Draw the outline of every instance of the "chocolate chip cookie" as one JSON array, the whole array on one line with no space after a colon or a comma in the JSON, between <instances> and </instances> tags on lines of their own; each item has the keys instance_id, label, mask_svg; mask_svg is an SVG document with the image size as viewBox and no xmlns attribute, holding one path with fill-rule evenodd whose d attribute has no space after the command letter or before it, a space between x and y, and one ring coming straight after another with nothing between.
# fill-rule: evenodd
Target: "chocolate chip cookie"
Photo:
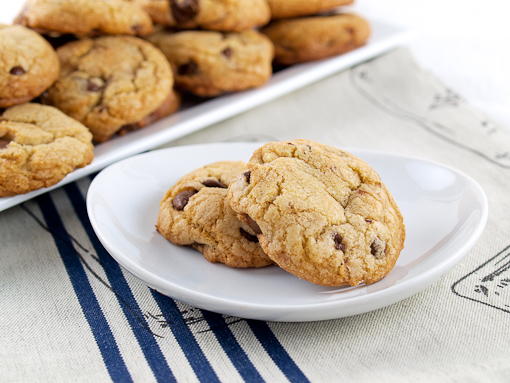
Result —
<instances>
[{"instance_id":1,"label":"chocolate chip cookie","mask_svg":"<svg viewBox=\"0 0 510 383\"><path fill-rule=\"evenodd\" d=\"M93 158L92 136L86 127L52 107L36 104L24 104L9 108L0 117L0 197L8 196L25 193L55 184L61 180L69 173L90 163Z\"/></svg>"},{"instance_id":2,"label":"chocolate chip cookie","mask_svg":"<svg viewBox=\"0 0 510 383\"><path fill-rule=\"evenodd\" d=\"M189 245L201 252L208 261L222 263L231 267L242 268L267 266L273 262L265 255L259 245L257 237L250 227L238 220L234 212L225 199L228 185L235 180L238 175L246 171L246 165L241 162L218 162L203 167L192 172L180 179L166 194L161 202L157 226L157 230L167 239L177 245Z\"/></svg>"},{"instance_id":3,"label":"chocolate chip cookie","mask_svg":"<svg viewBox=\"0 0 510 383\"><path fill-rule=\"evenodd\" d=\"M45 90L57 79L60 67L58 58L52 47L38 34L22 26L14 26L0 25L0 107L4 108L26 102L38 96Z\"/></svg>"},{"instance_id":4,"label":"chocolate chip cookie","mask_svg":"<svg viewBox=\"0 0 510 383\"><path fill-rule=\"evenodd\" d=\"M152 33L153 29L151 18L139 5L122 0L28 0L21 14L16 18L15 22L37 30L43 33L55 32L62 34L70 34L85 36L105 34L146 35Z\"/></svg>"},{"instance_id":5,"label":"chocolate chip cookie","mask_svg":"<svg viewBox=\"0 0 510 383\"><path fill-rule=\"evenodd\" d=\"M279 266L302 279L321 285L333 286L371 284L383 278L393 267L403 247L405 235L405 229L402 216L396 203L376 172L362 160L342 150L305 140L288 141L265 144L254 153L248 164L248 170L229 186L227 200L239 216L256 234L265 253Z\"/></svg>"},{"instance_id":6,"label":"chocolate chip cookie","mask_svg":"<svg viewBox=\"0 0 510 383\"><path fill-rule=\"evenodd\" d=\"M162 53L150 43L134 37L122 36L80 40L63 45L57 51L62 67L59 79L43 96L44 102L55 106L70 116L80 121L90 129L96 142L103 142L127 125L137 124L164 105L171 93L173 78L170 66Z\"/></svg>"},{"instance_id":7,"label":"chocolate chip cookie","mask_svg":"<svg viewBox=\"0 0 510 383\"><path fill-rule=\"evenodd\" d=\"M191 29L200 28L209 30L228 31L234 31L238 32L266 24L270 18L270 10L266 0L133 0L144 8L151 16L156 23L181 29Z\"/></svg>"},{"instance_id":8,"label":"chocolate chip cookie","mask_svg":"<svg viewBox=\"0 0 510 383\"><path fill-rule=\"evenodd\" d=\"M357 15L349 14L339 14L335 15L319 16L282 20L275 22L262 30L267 35L275 45L275 61L281 64L288 65L303 62L316 60L344 53L364 45L370 36L370 27L367 21Z\"/></svg>"},{"instance_id":9,"label":"chocolate chip cookie","mask_svg":"<svg viewBox=\"0 0 510 383\"><path fill-rule=\"evenodd\" d=\"M224 34L219 32L203 31L187 31L178 33L160 32L153 35L148 39L162 50L172 65L177 86L196 95L205 97L214 96L226 92L238 91L260 86L267 82L271 76L272 72L271 62L273 57L273 47L270 41L263 35L255 31L248 31Z\"/></svg>"},{"instance_id":10,"label":"chocolate chip cookie","mask_svg":"<svg viewBox=\"0 0 510 383\"><path fill-rule=\"evenodd\" d=\"M273 19L290 18L301 16L310 15L328 11L339 6L348 5L353 3L353 0L267 0L270 7L272 16Z\"/></svg>"}]
</instances>

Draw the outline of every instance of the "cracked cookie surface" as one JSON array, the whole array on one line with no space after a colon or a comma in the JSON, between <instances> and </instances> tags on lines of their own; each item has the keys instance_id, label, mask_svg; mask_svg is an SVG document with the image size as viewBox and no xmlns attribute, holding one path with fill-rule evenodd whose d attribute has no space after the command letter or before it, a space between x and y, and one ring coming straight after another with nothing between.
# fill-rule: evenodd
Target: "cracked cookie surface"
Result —
<instances>
[{"instance_id":1,"label":"cracked cookie surface","mask_svg":"<svg viewBox=\"0 0 510 383\"><path fill-rule=\"evenodd\" d=\"M272 264L271 260L264 254L253 231L245 224L238 220L236 215L225 200L228 185L235 180L237 176L248 170L243 162L217 162L198 169L181 178L166 194L161 202L157 226L158 231L168 240L178 245L190 245L202 253L207 260L211 262L222 263L228 266L237 268L262 267Z\"/></svg>"},{"instance_id":2,"label":"cracked cookie surface","mask_svg":"<svg viewBox=\"0 0 510 383\"><path fill-rule=\"evenodd\" d=\"M152 33L153 29L151 18L139 5L122 0L28 0L20 15L16 18L15 22L44 33L74 34L80 36L92 36L103 34L144 35Z\"/></svg>"},{"instance_id":3,"label":"cracked cookie surface","mask_svg":"<svg viewBox=\"0 0 510 383\"><path fill-rule=\"evenodd\" d=\"M274 19L289 18L301 16L311 15L332 10L335 7L352 4L354 0L267 0L270 7L273 20Z\"/></svg>"},{"instance_id":4,"label":"cracked cookie surface","mask_svg":"<svg viewBox=\"0 0 510 383\"><path fill-rule=\"evenodd\" d=\"M200 28L208 30L229 31L241 31L246 30L266 24L270 18L270 10L266 0L133 0L142 6L151 16L156 23L177 28L186 29L193 29Z\"/></svg>"},{"instance_id":5,"label":"cracked cookie surface","mask_svg":"<svg viewBox=\"0 0 510 383\"><path fill-rule=\"evenodd\" d=\"M38 96L50 86L58 77L60 65L57 55L48 42L35 32L21 26L9 26L0 24L0 107L4 108L18 104L24 103Z\"/></svg>"},{"instance_id":6,"label":"cracked cookie surface","mask_svg":"<svg viewBox=\"0 0 510 383\"><path fill-rule=\"evenodd\" d=\"M290 65L302 62L317 60L344 53L364 45L370 36L370 27L367 21L355 14L339 14L333 15L307 17L276 21L261 31L270 38L275 47L275 61L281 64Z\"/></svg>"},{"instance_id":7,"label":"cracked cookie surface","mask_svg":"<svg viewBox=\"0 0 510 383\"><path fill-rule=\"evenodd\" d=\"M36 104L24 104L9 108L0 117L0 197L24 193L52 185L60 181L69 173L90 163L93 158L92 136L86 127L52 107Z\"/></svg>"},{"instance_id":8,"label":"cracked cookie surface","mask_svg":"<svg viewBox=\"0 0 510 383\"><path fill-rule=\"evenodd\" d=\"M280 267L302 279L321 285L333 286L371 284L383 278L393 267L403 247L405 235L403 219L396 203L376 172L367 164L353 155L335 148L305 140L286 141L265 144L254 153L248 164L249 171L230 185L227 200L242 220L256 232L264 252Z\"/></svg>"},{"instance_id":9,"label":"cracked cookie surface","mask_svg":"<svg viewBox=\"0 0 510 383\"><path fill-rule=\"evenodd\" d=\"M186 31L176 33L160 32L151 36L149 40L161 49L173 67L176 85L181 88L199 96L209 97L218 95L225 92L239 91L263 85L271 78L272 71L273 45L266 36L254 31L224 34L219 32L203 31Z\"/></svg>"},{"instance_id":10,"label":"cracked cookie surface","mask_svg":"<svg viewBox=\"0 0 510 383\"><path fill-rule=\"evenodd\" d=\"M150 43L134 37L121 37L117 36L81 40L64 45L57 50L62 69L59 79L43 96L43 102L56 106L65 113L81 122L91 130L95 141L100 142L107 140L124 126L137 123L161 107L170 95L173 84L173 77L170 66L162 53Z\"/></svg>"}]
</instances>

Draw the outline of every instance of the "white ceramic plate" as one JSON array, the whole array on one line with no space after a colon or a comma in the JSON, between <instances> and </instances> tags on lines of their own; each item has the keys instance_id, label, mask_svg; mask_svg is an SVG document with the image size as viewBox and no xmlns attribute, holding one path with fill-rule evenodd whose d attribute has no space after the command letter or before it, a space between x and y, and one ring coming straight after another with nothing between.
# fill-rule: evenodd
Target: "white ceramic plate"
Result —
<instances>
[{"instance_id":1,"label":"white ceramic plate","mask_svg":"<svg viewBox=\"0 0 510 383\"><path fill-rule=\"evenodd\" d=\"M305 321L331 319L362 313L394 303L418 292L437 279L459 261L474 244L485 226L487 218L487 199L481 187L469 177L453 169L425 160L362 150L350 150L374 167L392 192L403 212L407 229L406 246L394 269L385 279L372 285L353 288L332 288L317 286L297 278L274 266L262 269L238 270L207 262L199 253L187 248L172 245L157 233L154 227L158 214L159 202L165 191L183 175L210 162L225 160L247 160L259 144L215 144L177 147L139 155L112 165L99 174L91 184L87 197L88 213L94 229L104 246L120 264L151 287L164 294L198 307L217 312L248 318L281 321Z\"/></svg>"},{"instance_id":2,"label":"white ceramic plate","mask_svg":"<svg viewBox=\"0 0 510 383\"><path fill-rule=\"evenodd\" d=\"M28 200L46 192L100 170L112 163L122 159L154 148L226 119L262 104L340 71L379 55L409 40L411 33L401 28L371 20L373 32L370 42L365 46L340 56L316 62L294 66L276 73L267 85L257 89L228 95L220 97L194 105L189 105L177 113L137 132L133 132L123 137L117 137L96 147L94 160L91 164L68 175L64 180L50 188L41 189L30 193L7 198L0 198L0 211L4 210Z\"/></svg>"}]
</instances>

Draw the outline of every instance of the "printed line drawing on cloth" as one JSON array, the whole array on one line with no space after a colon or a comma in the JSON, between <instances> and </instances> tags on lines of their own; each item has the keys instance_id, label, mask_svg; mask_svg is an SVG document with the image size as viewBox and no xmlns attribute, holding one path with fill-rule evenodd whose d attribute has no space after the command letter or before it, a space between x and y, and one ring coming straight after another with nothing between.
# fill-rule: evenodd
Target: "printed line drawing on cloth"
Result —
<instances>
[{"instance_id":1,"label":"printed line drawing on cloth","mask_svg":"<svg viewBox=\"0 0 510 383\"><path fill-rule=\"evenodd\" d=\"M458 296L505 312L510 314L510 244L493 257L457 281L451 286L452 292Z\"/></svg>"},{"instance_id":2,"label":"printed line drawing on cloth","mask_svg":"<svg viewBox=\"0 0 510 383\"><path fill-rule=\"evenodd\" d=\"M403 106L388 95L382 93L380 80L371 72L370 61L350 69L350 75L351 83L366 100L379 109L392 116L401 120L410 121L414 123L440 139L483 158L493 164L505 169L510 169L510 135L504 130L483 118L478 121L470 121L455 128L449 127L434 119L433 113L439 110L447 108L461 108L464 102L462 98L450 89L446 88L442 91L431 95L431 100L424 101L424 105L416 108L423 110L423 115L409 107Z\"/></svg>"}]
</instances>

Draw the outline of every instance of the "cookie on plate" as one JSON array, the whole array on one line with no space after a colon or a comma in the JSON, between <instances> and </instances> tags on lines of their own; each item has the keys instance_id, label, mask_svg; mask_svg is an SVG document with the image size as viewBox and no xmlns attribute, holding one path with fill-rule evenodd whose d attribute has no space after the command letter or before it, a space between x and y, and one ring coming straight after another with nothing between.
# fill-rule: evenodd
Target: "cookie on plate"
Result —
<instances>
[{"instance_id":1,"label":"cookie on plate","mask_svg":"<svg viewBox=\"0 0 510 383\"><path fill-rule=\"evenodd\" d=\"M217 162L198 169L181 178L166 194L161 202L157 226L157 230L167 239L177 245L189 245L201 252L208 261L219 263L238 268L263 267L273 263L263 252L256 236L250 227L238 220L236 215L225 200L228 185L235 180L238 175L246 171L246 165L241 162Z\"/></svg>"},{"instance_id":2,"label":"cookie on plate","mask_svg":"<svg viewBox=\"0 0 510 383\"><path fill-rule=\"evenodd\" d=\"M350 51L365 44L370 36L370 26L366 20L354 14L338 14L334 15L316 16L276 21L263 29L263 33L269 37L275 46L275 61L281 64L288 65L321 59Z\"/></svg>"},{"instance_id":3,"label":"cookie on plate","mask_svg":"<svg viewBox=\"0 0 510 383\"><path fill-rule=\"evenodd\" d=\"M28 0L20 15L16 18L15 22L37 30L43 33L73 34L80 36L85 36L105 34L144 35L152 33L153 29L151 18L139 5L122 0Z\"/></svg>"},{"instance_id":4,"label":"cookie on plate","mask_svg":"<svg viewBox=\"0 0 510 383\"><path fill-rule=\"evenodd\" d=\"M126 125L137 124L158 109L167 101L173 87L173 75L169 64L164 55L150 43L134 37L124 36L114 36L91 39L85 39L63 45L57 51L61 64L61 73L59 79L43 96L43 101L58 108L70 116L80 121L90 129L96 142L104 142Z\"/></svg>"},{"instance_id":5,"label":"cookie on plate","mask_svg":"<svg viewBox=\"0 0 510 383\"><path fill-rule=\"evenodd\" d=\"M381 279L392 269L403 247L405 235L405 229L402 216L396 203L376 172L362 160L342 150L305 140L288 141L265 144L254 153L248 164L249 171L230 185L227 200L240 217L257 235L263 250L280 267L302 279L321 285L333 286L371 284Z\"/></svg>"},{"instance_id":6,"label":"cookie on plate","mask_svg":"<svg viewBox=\"0 0 510 383\"><path fill-rule=\"evenodd\" d=\"M55 184L61 180L69 173L90 163L93 158L92 136L86 127L52 107L38 104L25 104L8 108L0 117L0 197L8 196L25 193Z\"/></svg>"},{"instance_id":7,"label":"cookie on plate","mask_svg":"<svg viewBox=\"0 0 510 383\"><path fill-rule=\"evenodd\" d=\"M149 40L162 50L173 67L177 86L196 95L205 97L212 96L227 92L238 91L260 86L268 81L272 73L273 46L267 37L255 31L248 31L224 34L219 32L205 31L187 31L175 33L160 32L151 36Z\"/></svg>"},{"instance_id":8,"label":"cookie on plate","mask_svg":"<svg viewBox=\"0 0 510 383\"><path fill-rule=\"evenodd\" d=\"M266 24L270 19L270 10L266 0L133 0L142 6L151 16L155 23L182 29L191 29L200 28L209 30L228 31L234 31L238 32L260 26Z\"/></svg>"},{"instance_id":9,"label":"cookie on plate","mask_svg":"<svg viewBox=\"0 0 510 383\"><path fill-rule=\"evenodd\" d=\"M57 55L48 42L35 32L21 26L0 25L0 50L1 54L0 67L0 107L3 108L26 102L38 96L50 86L58 77L60 65Z\"/></svg>"},{"instance_id":10,"label":"cookie on plate","mask_svg":"<svg viewBox=\"0 0 510 383\"><path fill-rule=\"evenodd\" d=\"M267 0L271 10L271 14L273 19L289 18L301 16L311 15L323 12L328 11L339 6L348 5L353 3L353 0Z\"/></svg>"}]
</instances>

